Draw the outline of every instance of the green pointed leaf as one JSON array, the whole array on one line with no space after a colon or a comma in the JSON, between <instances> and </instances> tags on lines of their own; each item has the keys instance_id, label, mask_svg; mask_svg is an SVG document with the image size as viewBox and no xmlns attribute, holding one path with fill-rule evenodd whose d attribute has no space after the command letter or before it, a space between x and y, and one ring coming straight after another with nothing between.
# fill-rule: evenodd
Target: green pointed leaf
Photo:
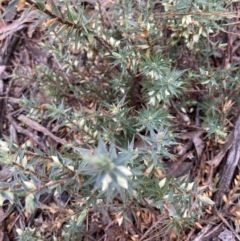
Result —
<instances>
[{"instance_id":1,"label":"green pointed leaf","mask_svg":"<svg viewBox=\"0 0 240 241\"><path fill-rule=\"evenodd\" d=\"M56 5L54 0L51 0L52 10L53 14L57 15L55 16L61 17L61 14L58 9Z\"/></svg>"},{"instance_id":2,"label":"green pointed leaf","mask_svg":"<svg viewBox=\"0 0 240 241\"><path fill-rule=\"evenodd\" d=\"M34 194L30 193L32 194L27 195L25 199L25 203L26 211L30 213L32 213L35 209L37 205L36 206L36 202L35 199Z\"/></svg>"},{"instance_id":3,"label":"green pointed leaf","mask_svg":"<svg viewBox=\"0 0 240 241\"><path fill-rule=\"evenodd\" d=\"M45 3L41 0L35 0L39 8L39 10L44 11L45 9Z\"/></svg>"},{"instance_id":4,"label":"green pointed leaf","mask_svg":"<svg viewBox=\"0 0 240 241\"><path fill-rule=\"evenodd\" d=\"M87 209L84 209L79 216L77 221L77 225L81 225L85 219L87 215L88 212Z\"/></svg>"},{"instance_id":5,"label":"green pointed leaf","mask_svg":"<svg viewBox=\"0 0 240 241\"><path fill-rule=\"evenodd\" d=\"M67 3L66 2L67 10L67 16L69 21L73 23L77 20L77 15L75 11L74 11L72 7L71 9Z\"/></svg>"},{"instance_id":6,"label":"green pointed leaf","mask_svg":"<svg viewBox=\"0 0 240 241\"><path fill-rule=\"evenodd\" d=\"M169 215L175 219L179 219L179 215L178 215L176 210L172 204L168 204L164 207L166 207L169 213Z\"/></svg>"},{"instance_id":7,"label":"green pointed leaf","mask_svg":"<svg viewBox=\"0 0 240 241\"><path fill-rule=\"evenodd\" d=\"M1 18L2 18L10 11L16 6L19 1L20 0L14 0L10 2L4 12L0 17Z\"/></svg>"},{"instance_id":8,"label":"green pointed leaf","mask_svg":"<svg viewBox=\"0 0 240 241\"><path fill-rule=\"evenodd\" d=\"M163 188L165 186L166 182L166 178L164 178L160 181L159 182L158 184L160 188Z\"/></svg>"}]
</instances>

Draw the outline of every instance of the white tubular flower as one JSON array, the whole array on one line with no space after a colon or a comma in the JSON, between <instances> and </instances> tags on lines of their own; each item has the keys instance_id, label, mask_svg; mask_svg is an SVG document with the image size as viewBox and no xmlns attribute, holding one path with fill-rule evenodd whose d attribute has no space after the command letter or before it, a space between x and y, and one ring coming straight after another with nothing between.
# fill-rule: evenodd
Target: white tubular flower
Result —
<instances>
[{"instance_id":1,"label":"white tubular flower","mask_svg":"<svg viewBox=\"0 0 240 241\"><path fill-rule=\"evenodd\" d=\"M119 185L125 189L128 189L128 183L127 179L121 176L117 175L117 181Z\"/></svg>"},{"instance_id":2,"label":"white tubular flower","mask_svg":"<svg viewBox=\"0 0 240 241\"><path fill-rule=\"evenodd\" d=\"M102 190L103 192L107 190L108 186L112 181L112 179L110 175L108 174L106 174L102 181Z\"/></svg>"},{"instance_id":3,"label":"white tubular flower","mask_svg":"<svg viewBox=\"0 0 240 241\"><path fill-rule=\"evenodd\" d=\"M118 166L117 169L118 169L126 176L132 176L132 173L127 167L123 166Z\"/></svg>"}]
</instances>

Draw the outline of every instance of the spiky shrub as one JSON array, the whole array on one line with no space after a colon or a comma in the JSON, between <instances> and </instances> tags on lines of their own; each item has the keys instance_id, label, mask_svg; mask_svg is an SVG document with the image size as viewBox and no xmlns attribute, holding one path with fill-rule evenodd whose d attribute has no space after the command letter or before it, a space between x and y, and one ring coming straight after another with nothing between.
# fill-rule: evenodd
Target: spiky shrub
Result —
<instances>
[{"instance_id":1,"label":"spiky shrub","mask_svg":"<svg viewBox=\"0 0 240 241\"><path fill-rule=\"evenodd\" d=\"M200 115L209 136L214 135L217 139L225 135L224 128L227 122L229 108L223 110L224 103L233 103L232 98L236 97L235 87L239 85L237 70L229 65L223 70L215 71L210 63L217 44L211 41L209 34L219 28L219 24L226 21L227 3L212 0L207 2L199 1L115 1L115 3L100 1L93 2L94 9L88 8L79 0L74 2L52 1L46 4L43 0L26 0L27 5L23 9L24 1L13 0L9 5L4 14L12 8L35 14L35 27L41 25L46 31L46 41L39 43L41 47L54 60L55 66L38 64L34 78L40 89L53 99L39 107L39 102L34 99L22 98L22 109L29 113L29 117L35 120L57 124L59 129L67 131L68 144L58 149L52 148L46 153L39 149L26 146L17 146L9 140L1 143L1 163L9 164L9 179L4 184L5 189L1 193L1 205L6 200L21 207L24 198L26 210L31 213L39 206L39 198L46 193L61 193L67 189L75 203L83 202L82 207L72 204L76 212L67 222L62 232L63 238L80 240L88 208L93 206L97 209L99 201L110 203L116 198L121 199L123 204L122 211L133 200L140 203L144 201L157 208L166 216L166 232L176 232L179 236L183 229L192 225L200 218L204 203L213 204L209 198L201 195L196 186L188 177L174 178L163 178L157 174L159 170L164 171L161 160L165 158L174 159L174 155L167 148L176 144L175 137L177 133L170 112L170 103L174 98L185 109L199 101ZM193 96L184 95L186 89L201 85L206 88L206 95L197 99ZM22 240L26 235L33 241L35 233L39 236L39 231L29 229L18 231ZM182 50L195 57L191 65L181 59ZM22 79L21 72L17 68L14 73L15 80ZM134 137L139 137L144 144L137 146ZM183 114L183 121L189 122L190 118ZM198 50L208 45L204 52ZM225 44L218 43L218 48ZM28 74L29 80L34 77ZM70 104L69 97L74 105Z\"/></svg>"}]
</instances>

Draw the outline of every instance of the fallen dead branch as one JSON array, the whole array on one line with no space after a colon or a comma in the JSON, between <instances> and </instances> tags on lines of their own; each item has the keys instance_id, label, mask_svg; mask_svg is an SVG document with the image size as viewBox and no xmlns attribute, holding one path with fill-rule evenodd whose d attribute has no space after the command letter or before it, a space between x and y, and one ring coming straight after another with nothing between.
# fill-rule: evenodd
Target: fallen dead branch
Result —
<instances>
[{"instance_id":1,"label":"fallen dead branch","mask_svg":"<svg viewBox=\"0 0 240 241\"><path fill-rule=\"evenodd\" d=\"M233 140L227 145L228 149L230 148L228 155L226 164L224 167L222 175L218 185L219 190L218 191L215 198L216 206L221 206L223 203L223 195L227 193L229 189L232 180L240 158L240 116L239 116L236 123L234 132L233 133Z\"/></svg>"},{"instance_id":2,"label":"fallen dead branch","mask_svg":"<svg viewBox=\"0 0 240 241\"><path fill-rule=\"evenodd\" d=\"M47 136L48 136L54 140L58 143L63 144L61 145L66 145L67 143L66 141L58 137L53 134L46 128L41 125L35 121L32 120L23 115L21 115L18 117L18 121L19 120L27 124L28 125L33 129L41 132Z\"/></svg>"}]
</instances>

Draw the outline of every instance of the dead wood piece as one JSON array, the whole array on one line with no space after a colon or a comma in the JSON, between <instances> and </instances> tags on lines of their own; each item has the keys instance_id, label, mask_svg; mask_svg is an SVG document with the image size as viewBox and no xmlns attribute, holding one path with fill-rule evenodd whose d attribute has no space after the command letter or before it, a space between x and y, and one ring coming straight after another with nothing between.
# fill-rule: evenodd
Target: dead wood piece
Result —
<instances>
[{"instance_id":1,"label":"dead wood piece","mask_svg":"<svg viewBox=\"0 0 240 241\"><path fill-rule=\"evenodd\" d=\"M189 122L187 121L189 120L186 121L186 118L184 114L179 111L175 104L173 100L170 99L170 103L172 108L173 108L177 115L180 119L182 122Z\"/></svg>"},{"instance_id":2,"label":"dead wood piece","mask_svg":"<svg viewBox=\"0 0 240 241\"><path fill-rule=\"evenodd\" d=\"M237 233L231 226L228 222L223 216L222 213L221 213L215 209L215 211L218 216L223 222L231 231L237 239L238 240L240 241L240 237Z\"/></svg>"},{"instance_id":3,"label":"dead wood piece","mask_svg":"<svg viewBox=\"0 0 240 241\"><path fill-rule=\"evenodd\" d=\"M189 144L193 143L195 147L197 153L198 159L200 159L202 154L202 152L204 148L204 144L201 138L199 137L206 131L202 130L197 130L199 131L195 131L184 133L182 133L177 137L184 140L189 139L189 141L192 141Z\"/></svg>"},{"instance_id":4,"label":"dead wood piece","mask_svg":"<svg viewBox=\"0 0 240 241\"><path fill-rule=\"evenodd\" d=\"M0 241L4 241L4 238L5 234L4 234L6 227L5 221L3 218L0 222ZM0 211L0 215L4 217L5 215L3 208L1 206Z\"/></svg>"},{"instance_id":5,"label":"dead wood piece","mask_svg":"<svg viewBox=\"0 0 240 241\"><path fill-rule=\"evenodd\" d=\"M145 232L139 240L140 241L141 241L145 240L147 236L151 234L151 233L158 225L162 226L163 220L164 222L165 217L163 214L158 220L154 222L150 228Z\"/></svg>"},{"instance_id":6,"label":"dead wood piece","mask_svg":"<svg viewBox=\"0 0 240 241\"><path fill-rule=\"evenodd\" d=\"M191 146L192 148L193 141L192 140L188 140L188 141L184 146L177 154L180 158L181 157L189 150L190 150Z\"/></svg>"},{"instance_id":7,"label":"dead wood piece","mask_svg":"<svg viewBox=\"0 0 240 241\"><path fill-rule=\"evenodd\" d=\"M208 241L213 239L211 238L216 238L218 234L222 231L222 225L223 227L222 223L214 227L214 225L213 224L209 224L203 228L193 240L194 241Z\"/></svg>"},{"instance_id":8,"label":"dead wood piece","mask_svg":"<svg viewBox=\"0 0 240 241\"><path fill-rule=\"evenodd\" d=\"M20 37L19 35L19 31L18 31L14 33L16 34L12 34L9 36L7 36L4 42L4 44L0 50L0 91L0 95L4 94L4 83L3 78L4 80L4 76L3 74L9 61L10 57L14 50L17 45L17 41L18 42ZM2 134L5 117L5 101L4 99L0 99L0 139L2 136ZM1 38L2 29L0 31L0 36ZM5 96L8 97L8 94ZM10 92L10 88L11 88L10 86L9 90Z\"/></svg>"},{"instance_id":9,"label":"dead wood piece","mask_svg":"<svg viewBox=\"0 0 240 241\"><path fill-rule=\"evenodd\" d=\"M25 28L26 24L24 24L30 22L34 21L36 15L36 11L31 11L30 13L26 15L27 14L22 14L22 16L18 19L14 21L12 21L14 22L5 26L1 26L0 33L0 39L1 41L5 39L10 35L14 34L18 31L24 28Z\"/></svg>"},{"instance_id":10,"label":"dead wood piece","mask_svg":"<svg viewBox=\"0 0 240 241\"><path fill-rule=\"evenodd\" d=\"M18 120L22 121L28 125L33 129L39 131L43 133L47 136L48 136L54 140L58 143L63 144L61 145L66 145L67 143L68 142L58 137L53 134L47 129L38 123L30 119L23 115L20 115L18 118Z\"/></svg>"},{"instance_id":11,"label":"dead wood piece","mask_svg":"<svg viewBox=\"0 0 240 241\"><path fill-rule=\"evenodd\" d=\"M12 115L8 114L10 115L7 115L7 118L13 126L17 131L18 132L23 134L29 137L37 144L38 144L41 149L47 152L48 152L48 149L44 143L39 140L38 136L35 135L29 131L19 126L12 116Z\"/></svg>"},{"instance_id":12,"label":"dead wood piece","mask_svg":"<svg viewBox=\"0 0 240 241\"><path fill-rule=\"evenodd\" d=\"M212 159L208 161L207 160L207 164L212 166L217 167L220 163L227 152L232 146L234 141L234 131L233 131L228 135L227 140L218 154Z\"/></svg>"},{"instance_id":13,"label":"dead wood piece","mask_svg":"<svg viewBox=\"0 0 240 241\"><path fill-rule=\"evenodd\" d=\"M166 175L168 176L172 176L176 178L186 175L189 173L193 166L193 163L191 162L167 162L166 165L164 165L166 169Z\"/></svg>"},{"instance_id":14,"label":"dead wood piece","mask_svg":"<svg viewBox=\"0 0 240 241\"><path fill-rule=\"evenodd\" d=\"M3 127L4 119L4 100L1 100L0 98L0 139L2 136ZM3 87L4 85L3 80L0 79L0 94L4 93L3 92Z\"/></svg>"},{"instance_id":15,"label":"dead wood piece","mask_svg":"<svg viewBox=\"0 0 240 241\"><path fill-rule=\"evenodd\" d=\"M227 193L229 189L229 187L232 181L236 167L237 167L240 157L240 117L239 115L235 126L233 143L232 144L228 154L227 161L220 179L218 186L219 189L215 197L216 206L221 206L223 203L223 195Z\"/></svg>"}]
</instances>

